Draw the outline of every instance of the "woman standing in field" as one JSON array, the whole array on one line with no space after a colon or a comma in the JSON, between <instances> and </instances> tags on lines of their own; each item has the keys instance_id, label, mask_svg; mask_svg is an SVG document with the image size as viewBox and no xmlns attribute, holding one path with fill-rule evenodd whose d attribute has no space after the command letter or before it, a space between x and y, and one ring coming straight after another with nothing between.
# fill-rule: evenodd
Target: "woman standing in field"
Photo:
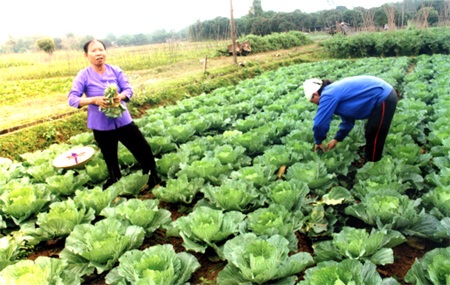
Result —
<instances>
[{"instance_id":1,"label":"woman standing in field","mask_svg":"<svg viewBox=\"0 0 450 285\"><path fill-rule=\"evenodd\" d=\"M319 105L314 121L314 126L315 152L319 149L325 152L325 147L322 142L326 137L333 114L339 115L342 120L339 130L331 141L326 144L328 151L332 149L347 136L354 126L355 120L368 119L365 132L366 143L365 152L365 161L379 161L381 158L386 137L388 133L395 111L397 103L397 95L393 87L382 79L372 76L356 76L343 79L336 82L326 79L325 80L313 79L306 80L303 85L306 97L311 102Z\"/></svg>"},{"instance_id":2,"label":"woman standing in field","mask_svg":"<svg viewBox=\"0 0 450 285\"><path fill-rule=\"evenodd\" d=\"M114 98L114 102L128 102L133 95L133 91L127 77L119 67L106 64L106 47L104 43L98 40L91 40L84 45L85 57L90 61L91 66L80 71L74 80L72 88L68 96L69 105L78 109L88 104L87 128L92 129L95 138L101 150L108 168L109 175L109 179L103 186L104 189L116 182L121 178L121 174L118 162L118 142L120 142L129 149L141 165L144 174L150 173L150 177L147 185L152 188L161 181L156 172L156 164L150 146L132 119L127 108L120 118L108 118L98 107L105 108L110 107L104 94L104 90L111 84L116 84L118 96ZM86 98L81 98L84 93Z\"/></svg>"}]
</instances>

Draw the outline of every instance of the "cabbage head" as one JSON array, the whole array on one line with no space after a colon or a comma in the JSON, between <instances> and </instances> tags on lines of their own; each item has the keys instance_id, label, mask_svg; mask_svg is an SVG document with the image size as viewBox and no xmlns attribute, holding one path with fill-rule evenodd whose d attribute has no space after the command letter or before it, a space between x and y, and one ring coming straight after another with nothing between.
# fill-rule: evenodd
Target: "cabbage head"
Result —
<instances>
[{"instance_id":1,"label":"cabbage head","mask_svg":"<svg viewBox=\"0 0 450 285\"><path fill-rule=\"evenodd\" d=\"M38 213L36 223L39 227L35 229L34 222L30 225L24 225L21 227L21 231L35 238L37 242L59 238L68 236L73 230L76 225L89 223L95 219L95 211L91 208L86 209L82 205L79 209L75 204L73 200L69 199L62 202L55 202L50 205L50 209L48 212Z\"/></svg>"},{"instance_id":2,"label":"cabbage head","mask_svg":"<svg viewBox=\"0 0 450 285\"><path fill-rule=\"evenodd\" d=\"M278 180L275 182L264 188L264 190L267 194L270 200L274 203L282 205L288 210L293 212L302 211L304 212L308 205L313 199L307 197L310 191L310 190L306 183L302 181L295 179L288 180L290 181Z\"/></svg>"},{"instance_id":3,"label":"cabbage head","mask_svg":"<svg viewBox=\"0 0 450 285\"><path fill-rule=\"evenodd\" d=\"M19 244L16 239L10 236L5 236L0 239L0 271L4 269L6 267L10 265L14 264L18 262L20 257L19 256L20 252L19 248Z\"/></svg>"},{"instance_id":4,"label":"cabbage head","mask_svg":"<svg viewBox=\"0 0 450 285\"><path fill-rule=\"evenodd\" d=\"M90 181L90 177L86 173L82 172L77 175L74 170L69 170L63 175L58 175L50 177L46 179L47 187L54 195L58 196L68 196L73 194L77 190L82 190L84 184Z\"/></svg>"},{"instance_id":5,"label":"cabbage head","mask_svg":"<svg viewBox=\"0 0 450 285\"><path fill-rule=\"evenodd\" d=\"M411 268L408 272L405 277L405 281L409 283L416 284L450 284L450 247L445 248L437 248L428 252L421 258L414 263Z\"/></svg>"},{"instance_id":6,"label":"cabbage head","mask_svg":"<svg viewBox=\"0 0 450 285\"><path fill-rule=\"evenodd\" d=\"M132 173L126 176L121 177L118 181L111 185L108 189L115 192L117 196L120 195L132 195L137 196L147 183L149 178L149 174L143 174L140 170L135 173Z\"/></svg>"},{"instance_id":7,"label":"cabbage head","mask_svg":"<svg viewBox=\"0 0 450 285\"><path fill-rule=\"evenodd\" d=\"M321 195L325 194L325 191L332 186L337 184L336 174L332 173L328 173L325 163L319 160L314 161L309 161L305 163L301 162L298 162L289 167L285 176L287 180L296 179L302 181L306 183L310 189Z\"/></svg>"},{"instance_id":8,"label":"cabbage head","mask_svg":"<svg viewBox=\"0 0 450 285\"><path fill-rule=\"evenodd\" d=\"M246 212L255 208L260 207L264 204L265 199L255 188L251 182L240 180L234 180L226 179L221 185L216 187L209 185L202 188L201 191L205 194L205 198L209 200L208 204L212 205L212 207L226 211L235 211Z\"/></svg>"},{"instance_id":9,"label":"cabbage head","mask_svg":"<svg viewBox=\"0 0 450 285\"><path fill-rule=\"evenodd\" d=\"M221 246L216 245L216 243L223 241L238 233L238 225L246 216L240 212L235 211L225 212L225 213L221 210L215 210L208 207L198 207L187 216L181 217L176 220L173 225L179 232L184 241L183 246L188 250L204 253L208 246L213 248L216 252L219 258L223 259L223 245Z\"/></svg>"},{"instance_id":10,"label":"cabbage head","mask_svg":"<svg viewBox=\"0 0 450 285\"><path fill-rule=\"evenodd\" d=\"M363 285L398 285L399 283L392 278L388 278L382 279L380 275L377 271L375 265L369 261L366 261L363 265L360 261L352 259L346 259L340 262L330 261L319 262L315 267L308 268L305 272L304 280L299 282L300 285L309 285L338 284L342 285L346 284Z\"/></svg>"},{"instance_id":11,"label":"cabbage head","mask_svg":"<svg viewBox=\"0 0 450 285\"><path fill-rule=\"evenodd\" d=\"M178 203L189 204L193 202L193 200L202 187L204 183L204 179L200 178L195 178L190 181L188 180L187 175L182 175L176 179L168 179L166 187L163 186L153 189L152 193L159 199L166 202L173 203Z\"/></svg>"},{"instance_id":12,"label":"cabbage head","mask_svg":"<svg viewBox=\"0 0 450 285\"><path fill-rule=\"evenodd\" d=\"M225 144L214 149L213 153L206 153L206 156L217 157L223 165L227 165L231 169L238 169L244 166L247 166L251 164L251 158L245 155L245 148L241 146L237 146L233 148L233 146Z\"/></svg>"},{"instance_id":13,"label":"cabbage head","mask_svg":"<svg viewBox=\"0 0 450 285\"><path fill-rule=\"evenodd\" d=\"M105 208L113 205L115 200L118 195L112 188L110 189L103 190L99 187L94 187L96 188L81 190L83 191L77 190L75 193L74 201L77 206L80 207L90 208L94 209L97 215Z\"/></svg>"},{"instance_id":14,"label":"cabbage head","mask_svg":"<svg viewBox=\"0 0 450 285\"><path fill-rule=\"evenodd\" d=\"M446 217L450 217L450 186L438 186L429 192L425 194L422 198L424 204L431 214L440 219Z\"/></svg>"},{"instance_id":15,"label":"cabbage head","mask_svg":"<svg viewBox=\"0 0 450 285\"><path fill-rule=\"evenodd\" d=\"M421 203L421 199L411 200L408 196L399 194L393 191L380 191L367 194L359 204L349 206L345 209L345 213L353 216L372 226L377 226L379 230L387 227L391 229L397 230L407 235L413 235L425 238L431 238L435 235L439 221L433 216L426 214L424 210L420 212L417 209Z\"/></svg>"},{"instance_id":16,"label":"cabbage head","mask_svg":"<svg viewBox=\"0 0 450 285\"><path fill-rule=\"evenodd\" d=\"M163 227L171 223L172 221L170 217L171 215L170 211L158 208L159 203L158 199L145 200L135 199L131 199L122 203L121 203L115 207L110 207L103 209L100 215L110 218L114 218L121 221L128 221L132 225L141 226L145 231L147 237L150 237L155 230Z\"/></svg>"},{"instance_id":17,"label":"cabbage head","mask_svg":"<svg viewBox=\"0 0 450 285\"><path fill-rule=\"evenodd\" d=\"M284 206L277 204L272 204L267 208L260 208L251 213L248 214L247 218L240 226L240 232L251 232L259 236L267 235L269 237L277 234L286 238L289 242L289 249L294 253L298 248L298 240L294 233L302 227L304 218L301 212L292 212L287 210Z\"/></svg>"},{"instance_id":18,"label":"cabbage head","mask_svg":"<svg viewBox=\"0 0 450 285\"><path fill-rule=\"evenodd\" d=\"M313 245L315 258L316 262L328 261L329 260L341 260L345 258L352 259L356 259L362 261L370 261L376 265L394 264L394 256L392 248L406 241L406 238L400 233L396 231L379 230L373 229L370 234L364 229L358 229L350 227L343 227L342 231L338 233L333 233L333 240L320 242Z\"/></svg>"},{"instance_id":19,"label":"cabbage head","mask_svg":"<svg viewBox=\"0 0 450 285\"><path fill-rule=\"evenodd\" d=\"M67 261L69 269L80 276L89 275L96 269L98 274L108 270L112 269L122 254L129 250L137 248L143 243L145 233L143 228L138 226L129 226L115 219L105 219L98 222L94 225L88 224L77 225L72 232L66 239L65 247L60 254L60 258Z\"/></svg>"},{"instance_id":20,"label":"cabbage head","mask_svg":"<svg viewBox=\"0 0 450 285\"><path fill-rule=\"evenodd\" d=\"M80 285L82 280L75 274L68 270L67 263L63 260L44 256L40 256L35 261L27 260L22 260L15 264L7 267L0 272L0 284L53 284L76 285Z\"/></svg>"},{"instance_id":21,"label":"cabbage head","mask_svg":"<svg viewBox=\"0 0 450 285\"><path fill-rule=\"evenodd\" d=\"M181 285L190 279L193 272L200 268L200 264L194 256L184 252L176 253L172 245L168 244L156 245L142 251L138 250L134 250L128 251L119 258L119 266L111 270L106 277L106 282L111 285L122 284L142 284L167 285Z\"/></svg>"},{"instance_id":22,"label":"cabbage head","mask_svg":"<svg viewBox=\"0 0 450 285\"><path fill-rule=\"evenodd\" d=\"M258 237L252 233L248 233L236 237L226 242L224 252L225 257L228 263L224 269L218 274L217 283L234 285L245 284L262 284L271 281L270 284L296 284L297 277L295 274L302 272L307 267L314 264L313 258L309 253L301 252L288 256L289 251L288 246L289 242L283 237L279 235L275 235L270 237ZM275 283L276 279L279 283Z\"/></svg>"},{"instance_id":23,"label":"cabbage head","mask_svg":"<svg viewBox=\"0 0 450 285\"><path fill-rule=\"evenodd\" d=\"M231 171L231 168L227 165L223 165L218 158L214 157L206 157L201 160L192 162L192 164L181 164L181 169L183 169L176 174L179 176L186 174L189 179L200 178L205 180L214 184L220 184L220 182L224 180Z\"/></svg>"},{"instance_id":24,"label":"cabbage head","mask_svg":"<svg viewBox=\"0 0 450 285\"><path fill-rule=\"evenodd\" d=\"M239 180L243 180L247 181L252 182L254 186L258 189L269 184L271 181L275 180L276 176L274 173L276 171L276 167L272 166L264 166L260 164L255 164L248 167L244 167L236 171L231 173L231 178Z\"/></svg>"},{"instance_id":25,"label":"cabbage head","mask_svg":"<svg viewBox=\"0 0 450 285\"><path fill-rule=\"evenodd\" d=\"M54 197L47 188L41 185L29 185L27 186L22 186L9 191L5 191L0 197L0 208L4 216L10 218L18 225L19 225L26 220L40 212L46 206L53 201Z\"/></svg>"}]
</instances>

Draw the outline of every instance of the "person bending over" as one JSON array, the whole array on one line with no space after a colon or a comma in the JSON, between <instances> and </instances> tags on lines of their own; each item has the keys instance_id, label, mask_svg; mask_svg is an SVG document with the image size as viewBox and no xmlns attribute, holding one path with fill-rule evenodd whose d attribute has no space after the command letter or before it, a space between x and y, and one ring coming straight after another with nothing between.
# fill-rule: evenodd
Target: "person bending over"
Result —
<instances>
[{"instance_id":1,"label":"person bending over","mask_svg":"<svg viewBox=\"0 0 450 285\"><path fill-rule=\"evenodd\" d=\"M315 142L315 152L319 149L325 152L326 150L322 142L325 140L330 127L330 124L333 114L339 115L343 121L339 124L339 129L332 140L326 144L328 150L335 148L337 144L347 136L354 126L355 120L362 120L367 119L365 134L366 143L365 150L365 161L371 161L375 162L381 159L385 142L397 105L397 95L395 90L390 84L379 78L372 76L353 76L334 82L328 79L322 80L315 78L306 80L303 84L306 98L311 102L318 105L317 112L315 116L313 129Z\"/></svg>"}]
</instances>

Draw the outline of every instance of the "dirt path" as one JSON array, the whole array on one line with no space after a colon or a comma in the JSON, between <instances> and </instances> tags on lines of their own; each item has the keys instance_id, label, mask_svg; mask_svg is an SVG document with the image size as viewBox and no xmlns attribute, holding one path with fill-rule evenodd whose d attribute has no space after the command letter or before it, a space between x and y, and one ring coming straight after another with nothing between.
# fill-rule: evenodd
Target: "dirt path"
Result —
<instances>
[{"instance_id":1,"label":"dirt path","mask_svg":"<svg viewBox=\"0 0 450 285\"><path fill-rule=\"evenodd\" d=\"M53 116L63 114L69 112L73 112L74 108L69 107L67 103L67 94L59 94L26 101L10 106L6 106L0 107L0 134L4 130L27 124L32 124L43 119L47 119ZM173 80L203 72L204 66L204 59L199 59L179 63L167 66L163 66L148 70L127 72L130 82L134 86L157 84L163 81ZM269 62L275 60L281 60L284 58L288 58L293 54L304 53L305 55L313 52L318 47L315 45L311 45L287 50L281 50L255 54L244 57L238 57L238 62L251 61L257 63ZM227 65L233 64L233 57L222 56L217 58L207 59L207 70L209 70Z\"/></svg>"}]
</instances>

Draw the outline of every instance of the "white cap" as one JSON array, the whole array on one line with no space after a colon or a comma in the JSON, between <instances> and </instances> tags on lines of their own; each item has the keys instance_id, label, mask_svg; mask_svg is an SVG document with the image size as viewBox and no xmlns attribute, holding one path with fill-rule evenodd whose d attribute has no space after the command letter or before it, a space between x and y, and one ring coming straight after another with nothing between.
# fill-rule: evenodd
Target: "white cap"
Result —
<instances>
[{"instance_id":1,"label":"white cap","mask_svg":"<svg viewBox=\"0 0 450 285\"><path fill-rule=\"evenodd\" d=\"M305 81L304 80L303 86L305 93L306 98L307 98L309 102L313 96L313 93L317 92L321 87L322 86L322 82L320 79L314 78L313 79L309 79Z\"/></svg>"},{"instance_id":2,"label":"white cap","mask_svg":"<svg viewBox=\"0 0 450 285\"><path fill-rule=\"evenodd\" d=\"M345 25L345 22L341 22L341 25Z\"/></svg>"}]
</instances>

